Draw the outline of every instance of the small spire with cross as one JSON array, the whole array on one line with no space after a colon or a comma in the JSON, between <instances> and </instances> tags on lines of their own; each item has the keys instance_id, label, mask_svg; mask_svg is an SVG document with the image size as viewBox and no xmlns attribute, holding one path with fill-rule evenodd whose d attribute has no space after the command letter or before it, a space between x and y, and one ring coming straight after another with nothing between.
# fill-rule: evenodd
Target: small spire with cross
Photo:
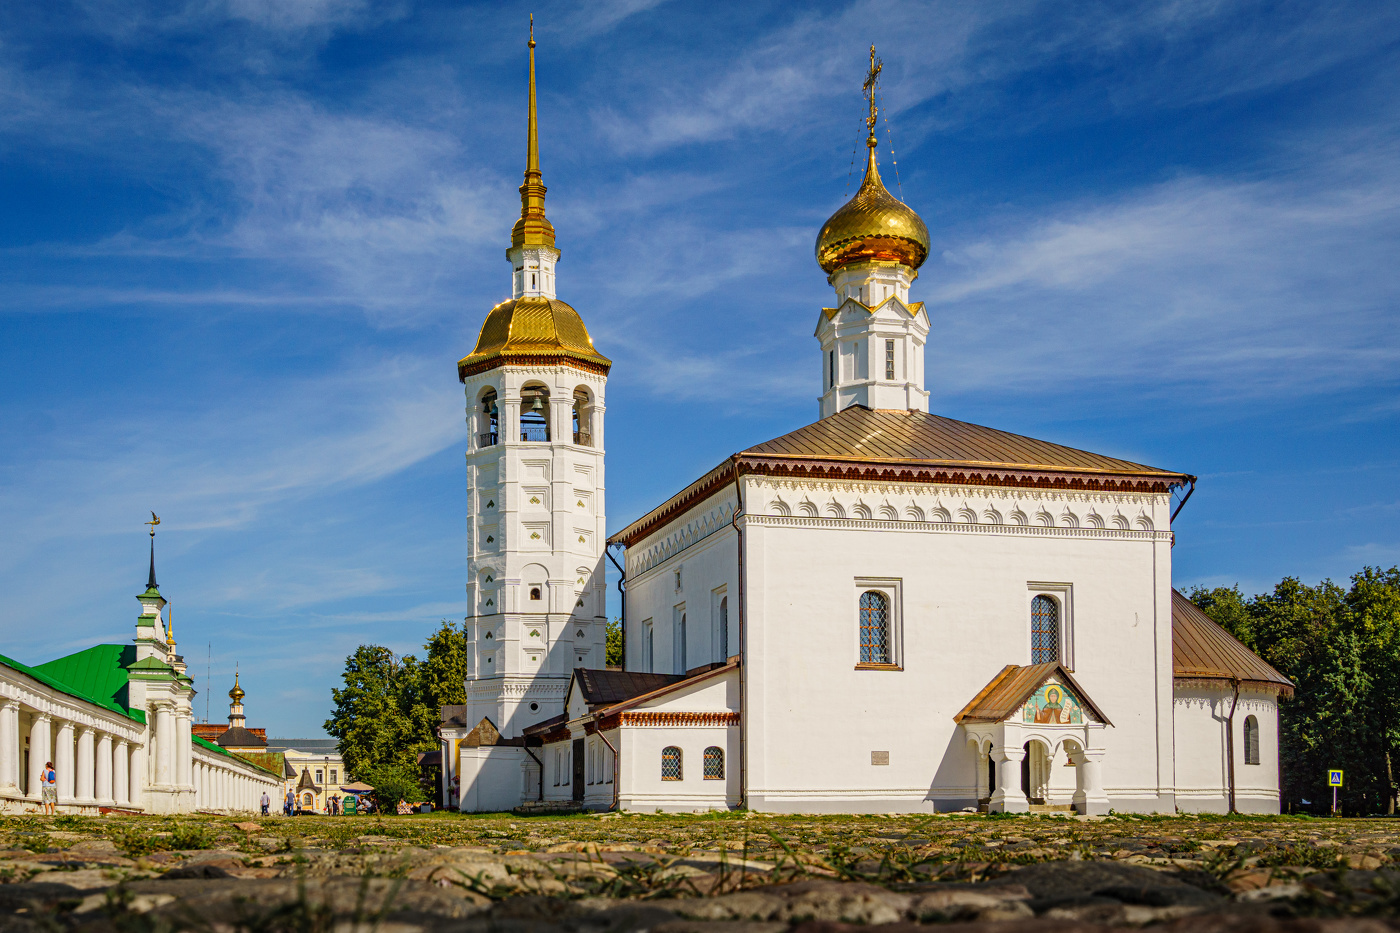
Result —
<instances>
[{"instance_id":1,"label":"small spire with cross","mask_svg":"<svg viewBox=\"0 0 1400 933\"><path fill-rule=\"evenodd\" d=\"M154 546L155 528L161 521L159 517L152 511L152 520L144 523L150 526L151 547L150 550L150 570L148 580L148 590L153 590L157 589L156 577L154 563Z\"/></svg>"},{"instance_id":2,"label":"small spire with cross","mask_svg":"<svg viewBox=\"0 0 1400 933\"><path fill-rule=\"evenodd\" d=\"M877 112L876 89L879 77L882 70L882 61L876 57L875 47L871 45L870 50L870 62L868 74L863 84L863 91L868 103L869 112L866 120L868 131L867 145L872 149L876 147L877 141L874 130L877 122Z\"/></svg>"}]
</instances>

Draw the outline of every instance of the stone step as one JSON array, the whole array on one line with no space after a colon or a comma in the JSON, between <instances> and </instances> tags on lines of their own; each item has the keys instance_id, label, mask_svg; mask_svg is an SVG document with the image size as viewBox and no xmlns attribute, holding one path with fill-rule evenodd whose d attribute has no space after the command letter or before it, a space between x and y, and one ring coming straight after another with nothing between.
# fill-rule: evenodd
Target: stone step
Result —
<instances>
[{"instance_id":1,"label":"stone step","mask_svg":"<svg viewBox=\"0 0 1400 933\"><path fill-rule=\"evenodd\" d=\"M584 808L581 803L574 801L528 801L513 809L514 813L523 815L536 814L575 813L583 812Z\"/></svg>"},{"instance_id":2,"label":"stone step","mask_svg":"<svg viewBox=\"0 0 1400 933\"><path fill-rule=\"evenodd\" d=\"M1030 804L1030 813L1070 813L1075 811L1072 804L1058 804L1054 805L1042 804Z\"/></svg>"}]
</instances>

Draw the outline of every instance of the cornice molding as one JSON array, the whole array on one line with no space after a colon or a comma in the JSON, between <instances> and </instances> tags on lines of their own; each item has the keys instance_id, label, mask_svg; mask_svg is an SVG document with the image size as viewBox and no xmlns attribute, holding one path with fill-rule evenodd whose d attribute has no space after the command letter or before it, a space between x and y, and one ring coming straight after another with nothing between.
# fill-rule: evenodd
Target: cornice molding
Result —
<instances>
[{"instance_id":1,"label":"cornice molding","mask_svg":"<svg viewBox=\"0 0 1400 933\"><path fill-rule=\"evenodd\" d=\"M943 534L1001 534L1042 537L1066 537L1171 542L1171 531L1151 531L1102 528L1076 528L978 523L826 518L809 516L748 515L740 519L741 523L750 523L755 525L823 528L847 530L854 529Z\"/></svg>"}]
</instances>

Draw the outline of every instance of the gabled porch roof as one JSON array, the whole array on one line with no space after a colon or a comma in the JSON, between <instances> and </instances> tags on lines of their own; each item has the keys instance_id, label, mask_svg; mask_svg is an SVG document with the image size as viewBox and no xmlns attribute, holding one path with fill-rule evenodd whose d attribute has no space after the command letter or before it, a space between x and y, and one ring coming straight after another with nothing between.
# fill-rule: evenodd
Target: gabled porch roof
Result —
<instances>
[{"instance_id":1,"label":"gabled porch roof","mask_svg":"<svg viewBox=\"0 0 1400 933\"><path fill-rule=\"evenodd\" d=\"M1006 665L954 718L956 723L971 722L1002 722L1020 713L1031 696L1052 677L1059 676L1094 719L1106 725L1113 725L1059 661L1033 665Z\"/></svg>"}]
</instances>

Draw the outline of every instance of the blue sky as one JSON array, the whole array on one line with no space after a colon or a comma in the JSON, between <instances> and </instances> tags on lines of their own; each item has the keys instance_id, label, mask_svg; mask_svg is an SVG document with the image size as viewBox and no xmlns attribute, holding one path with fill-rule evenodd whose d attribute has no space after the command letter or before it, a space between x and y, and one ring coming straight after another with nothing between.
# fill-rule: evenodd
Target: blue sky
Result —
<instances>
[{"instance_id":1,"label":"blue sky","mask_svg":"<svg viewBox=\"0 0 1400 933\"><path fill-rule=\"evenodd\" d=\"M883 57L885 173L924 218L935 245L914 289L934 321L926 368L935 412L1199 475L1200 485L1176 524L1175 581L1265 588L1285 574L1313 581L1400 561L1397 301L1400 284L1400 6L1383 2L946 3L610 2L515 4L353 0L15 0L0 7L0 512L3 652L31 663L132 634L148 544L140 521L160 512L159 575L200 688L212 644L212 719L223 719L234 662L241 664L251 722L282 736L319 734L344 657L363 641L411 651L439 621L464 613L464 406L453 364L471 348L486 310L509 293L506 249L523 169L526 17L537 14L542 164L560 247L559 295L582 312L600 350L615 360L608 396L608 517L617 529L732 452L814 420L820 361L811 329L830 292L811 254L817 228L851 191L867 46Z\"/></svg>"}]
</instances>

